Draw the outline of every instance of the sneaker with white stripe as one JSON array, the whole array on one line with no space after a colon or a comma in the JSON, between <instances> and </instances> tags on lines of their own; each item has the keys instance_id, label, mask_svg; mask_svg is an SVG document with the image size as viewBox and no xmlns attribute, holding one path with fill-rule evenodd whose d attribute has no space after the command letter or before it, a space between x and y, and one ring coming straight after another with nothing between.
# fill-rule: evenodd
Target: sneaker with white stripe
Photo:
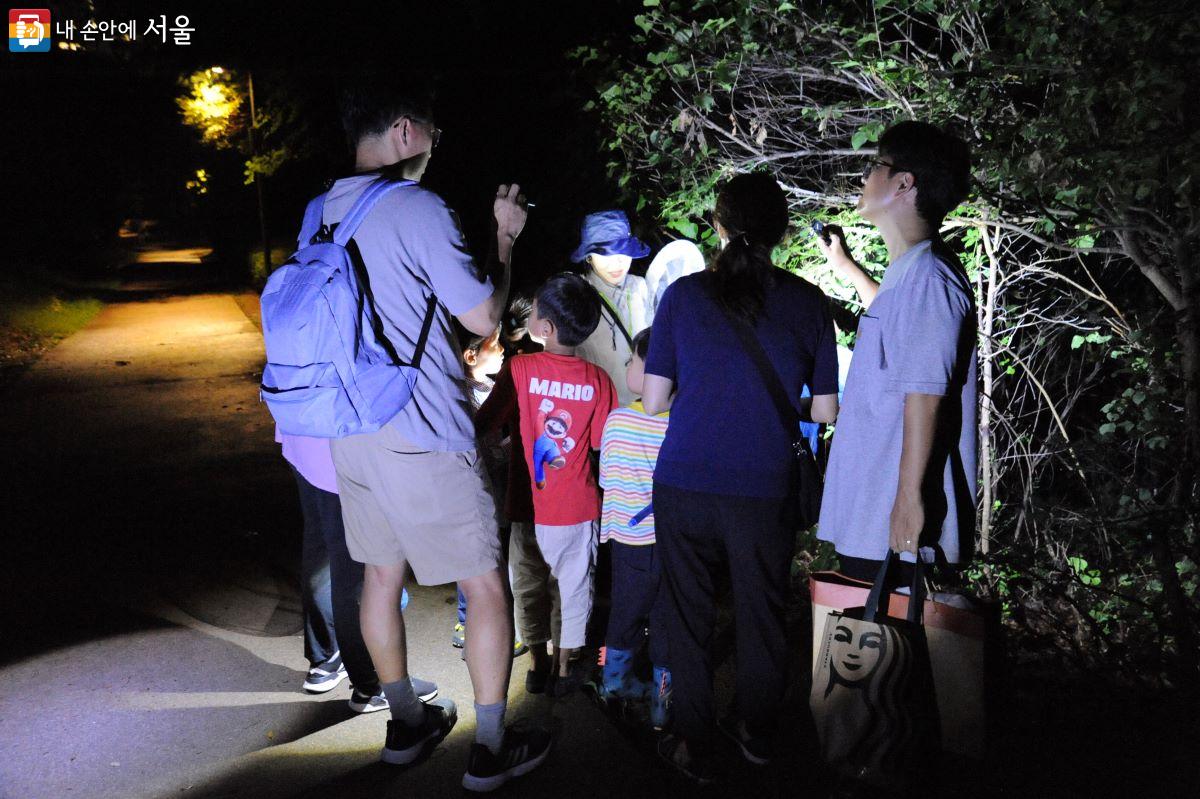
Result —
<instances>
[{"instance_id":1,"label":"sneaker with white stripe","mask_svg":"<svg viewBox=\"0 0 1200 799\"><path fill-rule=\"evenodd\" d=\"M519 730L506 727L503 745L500 754L493 754L487 746L479 743L472 744L469 756L467 769L462 784L465 789L478 792L488 792L500 787L510 779L529 773L543 763L549 752L552 740L549 733L540 729Z\"/></svg>"},{"instance_id":2,"label":"sneaker with white stripe","mask_svg":"<svg viewBox=\"0 0 1200 799\"><path fill-rule=\"evenodd\" d=\"M431 748L445 738L457 721L456 707L453 702L447 699L439 699L423 705L424 717L421 723L415 727L411 727L396 719L390 720L387 725L387 732L385 744L381 752L381 760L386 763L397 765L407 765L418 759L426 748Z\"/></svg>"},{"instance_id":3,"label":"sneaker with white stripe","mask_svg":"<svg viewBox=\"0 0 1200 799\"><path fill-rule=\"evenodd\" d=\"M335 688L348 675L339 652L319 666L310 667L303 688L306 692L315 693L325 693Z\"/></svg>"},{"instance_id":4,"label":"sneaker with white stripe","mask_svg":"<svg viewBox=\"0 0 1200 799\"><path fill-rule=\"evenodd\" d=\"M380 687L373 695L354 687L349 702L349 706L353 712L364 714L388 709L390 705L386 696ZM414 691L420 701L428 703L438 696L439 689L436 683L412 676L411 680Z\"/></svg>"}]
</instances>

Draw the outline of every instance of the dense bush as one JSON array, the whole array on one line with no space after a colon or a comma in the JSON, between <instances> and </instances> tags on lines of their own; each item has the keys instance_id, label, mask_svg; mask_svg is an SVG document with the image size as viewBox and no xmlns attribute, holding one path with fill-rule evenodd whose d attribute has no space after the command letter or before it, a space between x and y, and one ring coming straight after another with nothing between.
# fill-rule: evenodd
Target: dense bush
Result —
<instances>
[{"instance_id":1,"label":"dense bush","mask_svg":"<svg viewBox=\"0 0 1200 799\"><path fill-rule=\"evenodd\" d=\"M936 121L958 131L973 148L975 192L947 221L943 234L958 247L977 288L981 359L979 556L966 573L978 589L1001 600L1029 649L1063 654L1091 668L1115 668L1150 679L1195 678L1197 601L1196 458L1200 451L1200 338L1195 324L1198 166L1197 93L1178 77L1200 38L1194 13L1182 2L1027 0L992 5L973 0L645 1L626 42L597 42L575 54L594 75L598 91L591 107L603 122L610 173L639 212L653 214L665 230L714 245L706 220L716 181L735 171L770 170L790 194L797 234L777 254L780 265L807 276L855 312L853 289L832 278L804 230L812 216L840 222L861 261L881 271L886 253L851 210L862 158L888 123L905 117ZM844 339L852 342L853 315L845 315Z\"/></svg>"}]
</instances>

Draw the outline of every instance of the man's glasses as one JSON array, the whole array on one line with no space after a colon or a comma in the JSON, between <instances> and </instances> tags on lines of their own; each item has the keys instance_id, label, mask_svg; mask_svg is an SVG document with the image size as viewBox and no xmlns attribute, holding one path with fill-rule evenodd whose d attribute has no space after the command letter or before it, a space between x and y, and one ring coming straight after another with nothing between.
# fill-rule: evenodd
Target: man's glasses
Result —
<instances>
[{"instance_id":1,"label":"man's glasses","mask_svg":"<svg viewBox=\"0 0 1200 799\"><path fill-rule=\"evenodd\" d=\"M431 149L437 147L442 134L442 130L434 125L432 122L428 122L430 136L432 144Z\"/></svg>"},{"instance_id":2,"label":"man's glasses","mask_svg":"<svg viewBox=\"0 0 1200 799\"><path fill-rule=\"evenodd\" d=\"M419 123L428 126L431 143L431 149L436 148L440 140L443 131L437 127L430 121L412 117L407 118L412 122ZM398 126L401 122L397 122L394 126Z\"/></svg>"},{"instance_id":3,"label":"man's glasses","mask_svg":"<svg viewBox=\"0 0 1200 799\"><path fill-rule=\"evenodd\" d=\"M869 158L864 161L862 172L862 182L866 182L876 167L881 166L887 167L890 169L896 169L895 165L875 158Z\"/></svg>"}]
</instances>

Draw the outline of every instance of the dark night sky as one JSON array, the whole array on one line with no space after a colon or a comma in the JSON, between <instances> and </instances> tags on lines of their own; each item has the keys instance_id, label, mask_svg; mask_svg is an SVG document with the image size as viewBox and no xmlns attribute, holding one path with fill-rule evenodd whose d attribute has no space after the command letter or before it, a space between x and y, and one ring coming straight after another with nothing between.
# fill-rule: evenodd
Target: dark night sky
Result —
<instances>
[{"instance_id":1,"label":"dark night sky","mask_svg":"<svg viewBox=\"0 0 1200 799\"><path fill-rule=\"evenodd\" d=\"M7 54L2 85L7 108L24 107L24 117L11 115L3 133L11 219L57 242L85 237L86 230L111 228L111 217L187 215L181 184L196 167L214 161L181 124L173 101L179 75L215 64L253 70L258 92L269 92L273 81L285 81L302 97L313 125L317 156L288 166L267 185L268 208L276 238L289 237L305 201L326 180L350 168L335 117L336 87L365 70L414 70L429 74L437 88L437 118L445 133L425 180L459 210L474 248L486 247L490 191L501 181L518 180L536 203L522 246L527 268L542 273L558 267L573 245L580 215L614 202L615 191L605 177L592 120L580 110L590 88L564 54L575 45L628 36L639 0L597 3L457 2L339 4L97 2L94 18L118 20L187 14L196 30L190 47L147 40L112 44L110 53ZM55 18L87 19L87 3L49 3ZM247 207L237 207L235 220L244 220Z\"/></svg>"}]
</instances>

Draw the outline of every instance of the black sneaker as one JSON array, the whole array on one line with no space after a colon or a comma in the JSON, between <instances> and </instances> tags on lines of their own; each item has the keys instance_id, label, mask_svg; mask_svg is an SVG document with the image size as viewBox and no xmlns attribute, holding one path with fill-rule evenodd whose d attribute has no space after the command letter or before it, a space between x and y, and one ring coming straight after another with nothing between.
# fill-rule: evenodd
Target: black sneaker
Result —
<instances>
[{"instance_id":1,"label":"black sneaker","mask_svg":"<svg viewBox=\"0 0 1200 799\"><path fill-rule=\"evenodd\" d=\"M456 707L453 702L447 699L440 699L422 706L426 717L418 726L411 727L398 720L389 720L385 745L381 752L381 761L396 765L407 765L418 759L427 745L434 746L448 734L457 721Z\"/></svg>"},{"instance_id":2,"label":"black sneaker","mask_svg":"<svg viewBox=\"0 0 1200 799\"><path fill-rule=\"evenodd\" d=\"M718 722L718 728L724 735L737 745L744 759L753 765L760 766L769 764L772 756L771 744L767 739L753 736L746 728L745 723L730 717L725 717Z\"/></svg>"},{"instance_id":3,"label":"black sneaker","mask_svg":"<svg viewBox=\"0 0 1200 799\"><path fill-rule=\"evenodd\" d=\"M552 740L549 733L542 729L519 730L511 728L506 728L502 750L497 756L484 744L472 743L467 769L462 782L464 789L479 792L487 792L497 789L510 779L524 775L539 766L547 758Z\"/></svg>"},{"instance_id":4,"label":"black sneaker","mask_svg":"<svg viewBox=\"0 0 1200 799\"><path fill-rule=\"evenodd\" d=\"M549 694L555 698L563 698L577 691L589 680L590 676L587 669L578 665L572 665L566 676L556 674L552 683L547 690Z\"/></svg>"},{"instance_id":5,"label":"black sneaker","mask_svg":"<svg viewBox=\"0 0 1200 799\"><path fill-rule=\"evenodd\" d=\"M542 694L546 692L551 675L551 671L548 667L546 670L539 670L531 669L527 671L525 682L526 691L531 694Z\"/></svg>"},{"instance_id":6,"label":"black sneaker","mask_svg":"<svg viewBox=\"0 0 1200 799\"><path fill-rule=\"evenodd\" d=\"M712 784L715 780L714 768L711 759L693 756L687 750L682 737L669 734L662 737L659 742L657 748L659 756L670 766L695 783L701 786Z\"/></svg>"},{"instance_id":7,"label":"black sneaker","mask_svg":"<svg viewBox=\"0 0 1200 799\"><path fill-rule=\"evenodd\" d=\"M314 666L309 669L303 687L306 692L313 693L324 693L334 689L348 675L339 652L331 658L318 666Z\"/></svg>"}]
</instances>

